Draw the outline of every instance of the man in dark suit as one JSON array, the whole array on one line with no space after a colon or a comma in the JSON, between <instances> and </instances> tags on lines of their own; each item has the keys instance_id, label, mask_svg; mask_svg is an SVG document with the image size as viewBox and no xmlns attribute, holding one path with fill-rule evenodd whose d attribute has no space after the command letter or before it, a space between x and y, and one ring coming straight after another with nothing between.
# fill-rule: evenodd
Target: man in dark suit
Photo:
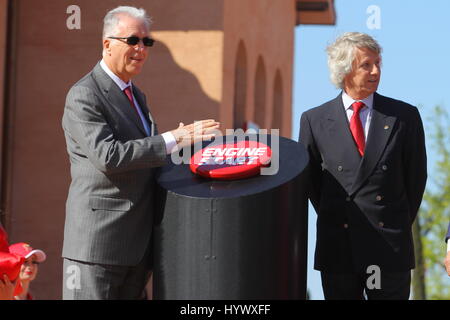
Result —
<instances>
[{"instance_id":1,"label":"man in dark suit","mask_svg":"<svg viewBox=\"0 0 450 320\"><path fill-rule=\"evenodd\" d=\"M317 237L315 257L315 269L320 270L325 299L364 299L364 292L368 299L408 299L410 291L410 271L415 265L411 226L420 206L427 178L426 157L423 126L418 110L407 103L389 98L376 93L381 73L381 47L368 35L354 32L344 34L328 47L328 61L332 82L343 91L338 97L320 106L307 111L302 115L299 141L304 144L310 154L310 199L317 213Z\"/></svg>"},{"instance_id":2,"label":"man in dark suit","mask_svg":"<svg viewBox=\"0 0 450 320\"><path fill-rule=\"evenodd\" d=\"M154 197L154 169L165 164L167 155L177 147L187 146L194 142L213 137L211 132L219 126L214 120L204 120L185 126L181 123L179 128L159 135L154 120L148 110L145 95L131 82L131 78L140 73L148 55L148 51L153 42L149 35L150 20L144 10L131 7L118 7L107 14L104 21L103 42L103 59L93 70L74 85L68 93L62 122L71 166L72 180L67 201L63 251L64 263L63 299L137 299L141 297L151 269L151 243Z\"/></svg>"}]
</instances>

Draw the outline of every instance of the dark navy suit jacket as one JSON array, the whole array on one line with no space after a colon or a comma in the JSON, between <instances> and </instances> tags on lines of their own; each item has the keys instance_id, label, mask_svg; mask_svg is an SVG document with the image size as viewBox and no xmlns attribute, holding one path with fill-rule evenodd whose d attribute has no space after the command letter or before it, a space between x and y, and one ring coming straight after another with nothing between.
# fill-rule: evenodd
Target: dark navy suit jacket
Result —
<instances>
[{"instance_id":1,"label":"dark navy suit jacket","mask_svg":"<svg viewBox=\"0 0 450 320\"><path fill-rule=\"evenodd\" d=\"M369 265L378 265L382 270L394 272L411 270L415 265L411 226L416 216L421 203L427 177L426 153L423 126L417 108L401 101L392 99L375 93L372 116L364 155L361 159L351 134L341 95L322 105L307 111L301 116L300 136L299 141L304 144L308 151L311 159L309 164L310 180L309 197L318 215L315 260L315 269L328 272L365 272Z\"/></svg>"}]
</instances>

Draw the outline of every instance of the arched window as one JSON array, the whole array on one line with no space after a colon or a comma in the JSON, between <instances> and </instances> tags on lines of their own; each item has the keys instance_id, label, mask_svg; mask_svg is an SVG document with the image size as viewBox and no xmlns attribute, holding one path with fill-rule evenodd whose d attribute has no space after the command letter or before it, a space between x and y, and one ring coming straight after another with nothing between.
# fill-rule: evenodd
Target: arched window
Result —
<instances>
[{"instance_id":1,"label":"arched window","mask_svg":"<svg viewBox=\"0 0 450 320\"><path fill-rule=\"evenodd\" d=\"M266 75L265 66L262 57L260 56L257 62L257 66L255 76L254 99L254 120L260 128L265 128L266 106Z\"/></svg>"},{"instance_id":2,"label":"arched window","mask_svg":"<svg viewBox=\"0 0 450 320\"><path fill-rule=\"evenodd\" d=\"M242 39L239 44L236 59L235 69L234 94L234 107L233 120L234 128L243 128L246 118L246 104L247 82L247 60L245 47Z\"/></svg>"},{"instance_id":3,"label":"arched window","mask_svg":"<svg viewBox=\"0 0 450 320\"><path fill-rule=\"evenodd\" d=\"M274 85L274 90L273 97L272 124L271 128L276 129L280 129L280 136L281 134L282 125L283 117L283 91L281 74L279 70L278 69L275 76Z\"/></svg>"}]
</instances>

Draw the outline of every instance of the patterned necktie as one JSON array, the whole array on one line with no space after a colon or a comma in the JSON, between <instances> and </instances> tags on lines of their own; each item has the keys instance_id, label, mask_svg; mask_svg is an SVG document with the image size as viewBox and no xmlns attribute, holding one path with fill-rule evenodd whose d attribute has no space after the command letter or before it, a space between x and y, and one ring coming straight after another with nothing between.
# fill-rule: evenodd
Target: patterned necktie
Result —
<instances>
[{"instance_id":1,"label":"patterned necktie","mask_svg":"<svg viewBox=\"0 0 450 320\"><path fill-rule=\"evenodd\" d=\"M365 106L364 103L360 102L355 102L352 104L353 110L353 114L350 121L350 130L352 133L355 142L358 148L358 152L360 153L361 157L364 155L365 143L365 137L363 128L362 123L360 117L360 110Z\"/></svg>"}]
</instances>

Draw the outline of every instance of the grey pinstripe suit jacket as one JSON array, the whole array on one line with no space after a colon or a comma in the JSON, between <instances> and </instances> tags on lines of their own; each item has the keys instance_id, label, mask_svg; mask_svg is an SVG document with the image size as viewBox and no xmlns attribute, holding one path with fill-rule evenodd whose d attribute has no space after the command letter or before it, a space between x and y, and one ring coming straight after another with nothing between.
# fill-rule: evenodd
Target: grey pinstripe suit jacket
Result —
<instances>
[{"instance_id":1,"label":"grey pinstripe suit jacket","mask_svg":"<svg viewBox=\"0 0 450 320\"><path fill-rule=\"evenodd\" d=\"M66 215L64 235L63 257L86 262L116 265L134 266L140 262L149 243L152 231L154 194L154 178L155 168L166 164L166 149L163 137L157 134L156 125L147 109L145 95L133 85L134 94L144 114L148 115L152 125L152 136L148 138L136 112L132 108L126 96L97 63L93 70L74 85L68 93L62 121L71 167L71 181L66 206Z\"/></svg>"}]
</instances>

